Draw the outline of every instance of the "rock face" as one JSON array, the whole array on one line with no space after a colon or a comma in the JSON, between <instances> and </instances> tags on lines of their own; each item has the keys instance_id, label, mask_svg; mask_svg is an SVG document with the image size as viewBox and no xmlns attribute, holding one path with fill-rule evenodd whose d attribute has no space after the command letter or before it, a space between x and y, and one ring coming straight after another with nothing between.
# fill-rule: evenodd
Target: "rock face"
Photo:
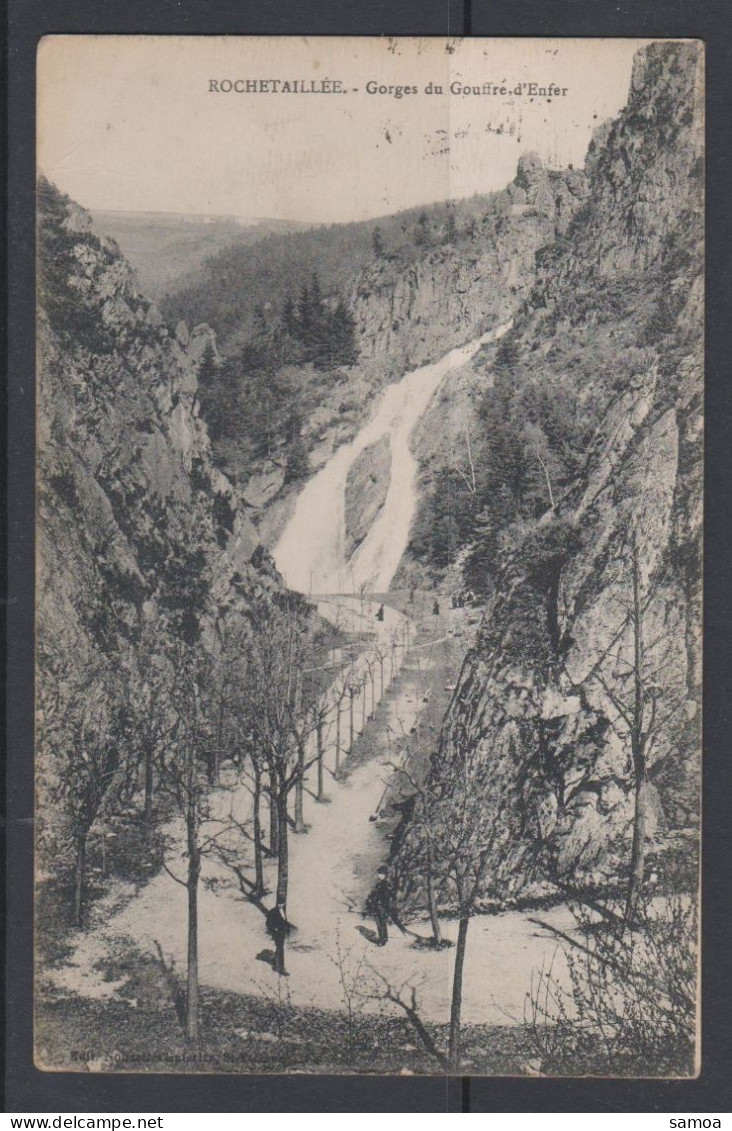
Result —
<instances>
[{"instance_id":1,"label":"rock face","mask_svg":"<svg viewBox=\"0 0 732 1131\"><path fill-rule=\"evenodd\" d=\"M367 535L383 507L389 488L392 456L389 435L384 435L380 440L366 447L353 461L347 475L345 494L345 532L344 555L348 560Z\"/></svg>"},{"instance_id":2,"label":"rock face","mask_svg":"<svg viewBox=\"0 0 732 1131\"><path fill-rule=\"evenodd\" d=\"M643 280L639 294L652 297L636 366L620 380L591 439L585 464L556 505L536 520L509 530L502 567L478 642L467 658L441 734L437 760L450 760L463 742L474 743L488 762L499 768L508 751L522 769L524 788L522 819L525 842L535 847L535 874L572 883L615 881L626 877L634 809L633 730L646 762L647 869L694 885L699 812L702 423L702 222L699 184L701 129L697 50L693 44L659 44L643 49L636 59L627 110L598 133L588 154L586 206L544 258L544 272L513 333L518 380L522 358L541 353L549 366L555 344L573 334L583 350L594 334L622 335L629 316L585 311L574 325L565 317L567 288L617 294ZM524 192L537 175L535 160L525 160L516 183ZM596 385L606 381L607 357L596 351Z\"/></svg>"},{"instance_id":3,"label":"rock face","mask_svg":"<svg viewBox=\"0 0 732 1131\"><path fill-rule=\"evenodd\" d=\"M595 270L604 277L626 270L644 270L666 253L669 237L688 209L690 184L698 188L703 178L703 102L699 48L691 42L672 45L654 44L638 50L634 62L627 107L616 121L604 124L590 146L585 167L594 204L583 225L583 238L574 269ZM612 214L622 231L612 231L606 220Z\"/></svg>"},{"instance_id":4,"label":"rock face","mask_svg":"<svg viewBox=\"0 0 732 1131\"><path fill-rule=\"evenodd\" d=\"M375 261L365 270L354 291L352 302L361 342L361 356L366 359L388 355L395 371L402 373L415 366L432 361L453 348L510 319L528 295L535 280L535 253L564 233L586 196L586 176L577 170L559 173L545 169L536 155L526 154L520 159L517 177L505 191L495 194L481 221L470 234L431 249L409 248L392 257Z\"/></svg>"},{"instance_id":5,"label":"rock face","mask_svg":"<svg viewBox=\"0 0 732 1131\"><path fill-rule=\"evenodd\" d=\"M154 306L136 290L131 270L114 244L94 236L82 210L43 181L39 193L41 274L40 281L38 404L38 642L40 699L39 760L41 783L53 779L53 754L44 740L43 720L51 703L86 672L118 674L132 696L145 685L145 639L155 638L157 650L164 649L172 620L162 612L178 581L181 616L187 602L204 636L214 633L201 593L209 594L211 608L240 609L253 593L278 586L278 577L258 548L259 540L230 483L212 464L207 429L199 415L196 372L205 344L213 340L210 328L198 325L191 335L182 324L171 337Z\"/></svg>"}]
</instances>

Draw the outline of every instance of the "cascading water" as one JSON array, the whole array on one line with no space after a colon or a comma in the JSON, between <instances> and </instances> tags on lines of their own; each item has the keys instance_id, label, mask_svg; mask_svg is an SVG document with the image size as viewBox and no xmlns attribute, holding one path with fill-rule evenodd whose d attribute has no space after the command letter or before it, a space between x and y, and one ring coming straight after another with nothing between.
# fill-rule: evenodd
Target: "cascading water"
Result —
<instances>
[{"instance_id":1,"label":"cascading water","mask_svg":"<svg viewBox=\"0 0 732 1131\"><path fill-rule=\"evenodd\" d=\"M341 446L299 494L293 515L273 551L275 563L290 588L311 594L354 593L365 587L376 592L387 591L406 547L417 503L417 462L409 447L411 433L448 373L466 364L483 344L499 339L510 327L510 322L446 354L436 362L411 370L398 383L388 386L380 396L370 419L350 444ZM350 560L345 560L345 490L349 468L362 450L385 436L389 436L391 451L391 478L384 504L371 529Z\"/></svg>"}]
</instances>

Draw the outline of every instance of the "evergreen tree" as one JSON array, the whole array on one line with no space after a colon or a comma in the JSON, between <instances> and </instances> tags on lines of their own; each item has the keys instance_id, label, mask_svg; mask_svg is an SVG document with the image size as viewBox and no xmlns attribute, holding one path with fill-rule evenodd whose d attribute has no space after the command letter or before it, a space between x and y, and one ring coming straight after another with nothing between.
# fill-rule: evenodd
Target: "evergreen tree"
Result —
<instances>
[{"instance_id":1,"label":"evergreen tree","mask_svg":"<svg viewBox=\"0 0 732 1131\"><path fill-rule=\"evenodd\" d=\"M429 221L426 211L422 210L415 227L414 239L416 246L423 246L427 244L429 239Z\"/></svg>"},{"instance_id":2,"label":"evergreen tree","mask_svg":"<svg viewBox=\"0 0 732 1131\"><path fill-rule=\"evenodd\" d=\"M254 308L252 323L252 336L256 338L265 336L267 332L267 321L265 309L262 303L257 303Z\"/></svg>"},{"instance_id":3,"label":"evergreen tree","mask_svg":"<svg viewBox=\"0 0 732 1131\"><path fill-rule=\"evenodd\" d=\"M198 376L199 386L203 389L209 390L213 389L217 381L219 365L212 341L209 339L205 346L198 365Z\"/></svg>"},{"instance_id":4,"label":"evergreen tree","mask_svg":"<svg viewBox=\"0 0 732 1131\"><path fill-rule=\"evenodd\" d=\"M309 344L311 352L311 360L320 367L327 366L330 349L330 315L324 301L320 280L317 272L313 272L310 288L311 327Z\"/></svg>"},{"instance_id":5,"label":"evergreen tree","mask_svg":"<svg viewBox=\"0 0 732 1131\"><path fill-rule=\"evenodd\" d=\"M454 208L452 205L448 205L443 239L446 244L450 244L455 242L457 238L457 226Z\"/></svg>"},{"instance_id":6,"label":"evergreen tree","mask_svg":"<svg viewBox=\"0 0 732 1131\"><path fill-rule=\"evenodd\" d=\"M307 448L301 435L297 435L293 441L289 444L285 474L285 483L297 482L308 475L310 468Z\"/></svg>"},{"instance_id":7,"label":"evergreen tree","mask_svg":"<svg viewBox=\"0 0 732 1131\"><path fill-rule=\"evenodd\" d=\"M297 304L295 318L295 324L296 336L303 344L307 344L310 339L312 331L312 310L309 286L305 283L303 284Z\"/></svg>"},{"instance_id":8,"label":"evergreen tree","mask_svg":"<svg viewBox=\"0 0 732 1131\"><path fill-rule=\"evenodd\" d=\"M283 305L282 316L282 323L286 333L292 337L297 337L297 320L294 302L290 294L288 294Z\"/></svg>"},{"instance_id":9,"label":"evergreen tree","mask_svg":"<svg viewBox=\"0 0 732 1131\"><path fill-rule=\"evenodd\" d=\"M319 277L317 272L313 271L311 278L310 295L311 310L314 318L316 318L321 314L323 300L322 289Z\"/></svg>"},{"instance_id":10,"label":"evergreen tree","mask_svg":"<svg viewBox=\"0 0 732 1131\"><path fill-rule=\"evenodd\" d=\"M347 366L356 364L359 356L359 351L356 338L356 320L343 299L340 299L329 321L330 325L330 351L334 364Z\"/></svg>"}]
</instances>

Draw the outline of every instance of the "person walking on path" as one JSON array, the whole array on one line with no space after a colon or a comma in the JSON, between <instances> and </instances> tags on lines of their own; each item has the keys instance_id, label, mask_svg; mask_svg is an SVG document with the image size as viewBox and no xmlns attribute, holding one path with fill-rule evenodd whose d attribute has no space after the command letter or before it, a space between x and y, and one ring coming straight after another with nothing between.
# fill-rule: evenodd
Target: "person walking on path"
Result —
<instances>
[{"instance_id":1,"label":"person walking on path","mask_svg":"<svg viewBox=\"0 0 732 1131\"><path fill-rule=\"evenodd\" d=\"M389 919L398 927L403 934L407 933L396 912L394 892L388 878L388 872L386 867L380 867L377 872L378 879L367 899L364 911L365 914L374 918L376 924L378 937L376 945L385 946L388 940L388 925Z\"/></svg>"},{"instance_id":2,"label":"person walking on path","mask_svg":"<svg viewBox=\"0 0 732 1131\"><path fill-rule=\"evenodd\" d=\"M287 921L284 911L284 904L278 903L267 912L265 921L267 932L273 940L275 945L275 959L273 965L274 972L282 976L290 976L285 968L285 942L292 929L292 925Z\"/></svg>"}]
</instances>

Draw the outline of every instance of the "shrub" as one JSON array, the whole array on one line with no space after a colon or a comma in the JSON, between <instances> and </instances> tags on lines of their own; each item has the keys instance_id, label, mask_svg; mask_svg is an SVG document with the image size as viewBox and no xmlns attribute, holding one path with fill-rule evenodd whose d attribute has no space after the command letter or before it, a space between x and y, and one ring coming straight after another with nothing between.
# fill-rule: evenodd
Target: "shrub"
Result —
<instances>
[{"instance_id":1,"label":"shrub","mask_svg":"<svg viewBox=\"0 0 732 1131\"><path fill-rule=\"evenodd\" d=\"M555 962L538 972L527 995L524 1022L527 1035L538 1055L542 1074L643 1077L688 1076L694 1073L697 978L697 907L693 897L672 896L659 905L648 903L640 913L638 928L630 930L612 915L606 921L580 907L574 910L577 925L574 937L562 936L569 944L564 951L566 977L554 973Z\"/></svg>"}]
</instances>

